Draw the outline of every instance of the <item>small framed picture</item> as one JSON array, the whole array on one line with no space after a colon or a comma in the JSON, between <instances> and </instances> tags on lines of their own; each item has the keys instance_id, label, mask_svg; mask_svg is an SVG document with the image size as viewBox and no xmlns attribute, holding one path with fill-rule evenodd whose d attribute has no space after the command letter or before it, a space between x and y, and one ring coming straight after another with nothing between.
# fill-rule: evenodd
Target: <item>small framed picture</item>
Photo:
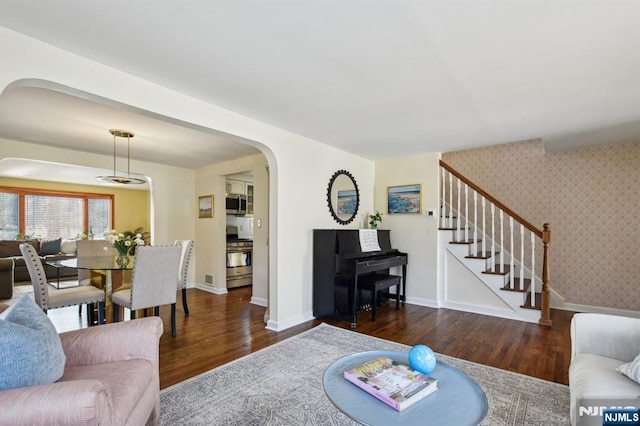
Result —
<instances>
[{"instance_id":1,"label":"small framed picture","mask_svg":"<svg viewBox=\"0 0 640 426\"><path fill-rule=\"evenodd\" d=\"M203 196L198 196L198 208L199 218L213 218L213 195L207 195Z\"/></svg>"},{"instance_id":2,"label":"small framed picture","mask_svg":"<svg viewBox=\"0 0 640 426\"><path fill-rule=\"evenodd\" d=\"M411 184L413 185L394 186L388 187L388 214L407 213L421 213L421 184Z\"/></svg>"}]
</instances>

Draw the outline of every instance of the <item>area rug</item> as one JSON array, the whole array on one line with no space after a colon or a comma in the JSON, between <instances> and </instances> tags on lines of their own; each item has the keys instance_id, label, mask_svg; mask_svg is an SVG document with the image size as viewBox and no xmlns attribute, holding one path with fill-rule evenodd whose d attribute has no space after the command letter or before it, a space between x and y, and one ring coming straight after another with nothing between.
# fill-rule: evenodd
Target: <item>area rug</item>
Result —
<instances>
[{"instance_id":1,"label":"area rug","mask_svg":"<svg viewBox=\"0 0 640 426\"><path fill-rule=\"evenodd\" d=\"M10 305L18 301L23 295L28 294L33 294L33 288L30 282L28 285L14 285L13 295L11 299L0 299L0 302L5 303Z\"/></svg>"},{"instance_id":2,"label":"area rug","mask_svg":"<svg viewBox=\"0 0 640 426\"><path fill-rule=\"evenodd\" d=\"M13 294L11 299L0 299L0 302L5 303L10 305L18 301L23 295L28 294L33 295L33 285L29 282L22 282L14 284ZM77 280L68 280L64 281L60 281L59 288L64 288L77 286ZM56 289L51 283L51 289Z\"/></svg>"},{"instance_id":3,"label":"area rug","mask_svg":"<svg viewBox=\"0 0 640 426\"><path fill-rule=\"evenodd\" d=\"M409 351L408 346L346 330L325 324L321 324L312 329L165 389L161 390L161 425L314 425L354 425L358 424L337 410L324 394L322 380L325 369L335 360L353 353L372 350ZM483 425L569 425L569 390L567 386L530 377L438 354L437 359L454 366L472 377L486 393L489 409Z\"/></svg>"}]
</instances>

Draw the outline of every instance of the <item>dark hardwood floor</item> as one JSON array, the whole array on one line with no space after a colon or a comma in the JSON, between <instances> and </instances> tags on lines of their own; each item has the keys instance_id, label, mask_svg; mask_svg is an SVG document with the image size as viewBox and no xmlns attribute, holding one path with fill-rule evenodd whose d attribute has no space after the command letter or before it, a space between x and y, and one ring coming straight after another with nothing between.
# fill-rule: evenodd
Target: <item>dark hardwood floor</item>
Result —
<instances>
[{"instance_id":1,"label":"dark hardwood floor","mask_svg":"<svg viewBox=\"0 0 640 426\"><path fill-rule=\"evenodd\" d=\"M370 321L370 313L360 313L355 331L409 345L426 344L436 352L479 363L564 384L568 384L568 369L571 349L569 329L572 312L552 310L553 328L547 328L528 323L445 309L438 309L408 305L396 312L394 302L378 308L376 322ZM251 287L231 289L227 295L216 295L195 289L188 289L190 316L184 316L179 299L177 306L177 337L171 337L169 307L162 307L160 312L166 326L160 344L160 372L161 388L166 387L292 336L320 324L320 320L313 320L278 333L266 329L263 320L265 308L250 304ZM83 326L76 307L50 310L50 316L59 329L71 329ZM325 322L349 330L350 322Z\"/></svg>"}]
</instances>

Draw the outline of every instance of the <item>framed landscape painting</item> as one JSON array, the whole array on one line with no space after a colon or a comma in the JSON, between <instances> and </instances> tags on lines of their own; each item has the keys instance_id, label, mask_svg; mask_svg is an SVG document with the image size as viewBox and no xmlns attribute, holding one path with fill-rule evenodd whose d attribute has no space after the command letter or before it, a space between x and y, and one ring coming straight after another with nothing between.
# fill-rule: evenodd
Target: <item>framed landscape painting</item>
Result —
<instances>
[{"instance_id":1,"label":"framed landscape painting","mask_svg":"<svg viewBox=\"0 0 640 426\"><path fill-rule=\"evenodd\" d=\"M207 195L203 196L198 196L198 206L199 218L213 218L213 195Z\"/></svg>"},{"instance_id":2,"label":"framed landscape painting","mask_svg":"<svg viewBox=\"0 0 640 426\"><path fill-rule=\"evenodd\" d=\"M421 213L421 184L411 184L413 185L394 186L388 187L388 214L407 213Z\"/></svg>"}]
</instances>

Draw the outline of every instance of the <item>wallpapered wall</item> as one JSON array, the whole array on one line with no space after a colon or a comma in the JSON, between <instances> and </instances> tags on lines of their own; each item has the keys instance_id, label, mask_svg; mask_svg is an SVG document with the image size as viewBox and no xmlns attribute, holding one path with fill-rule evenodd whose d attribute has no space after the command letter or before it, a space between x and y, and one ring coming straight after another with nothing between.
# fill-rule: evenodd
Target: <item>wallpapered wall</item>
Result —
<instances>
[{"instance_id":1,"label":"wallpapered wall","mask_svg":"<svg viewBox=\"0 0 640 426\"><path fill-rule=\"evenodd\" d=\"M442 154L442 160L464 175L533 224L541 228L543 223L551 223L550 270L550 286L570 303L630 310L640 310L640 293L637 289L640 282L640 170L640 141L588 147L558 152L546 152L540 140L527 141Z\"/></svg>"}]
</instances>

